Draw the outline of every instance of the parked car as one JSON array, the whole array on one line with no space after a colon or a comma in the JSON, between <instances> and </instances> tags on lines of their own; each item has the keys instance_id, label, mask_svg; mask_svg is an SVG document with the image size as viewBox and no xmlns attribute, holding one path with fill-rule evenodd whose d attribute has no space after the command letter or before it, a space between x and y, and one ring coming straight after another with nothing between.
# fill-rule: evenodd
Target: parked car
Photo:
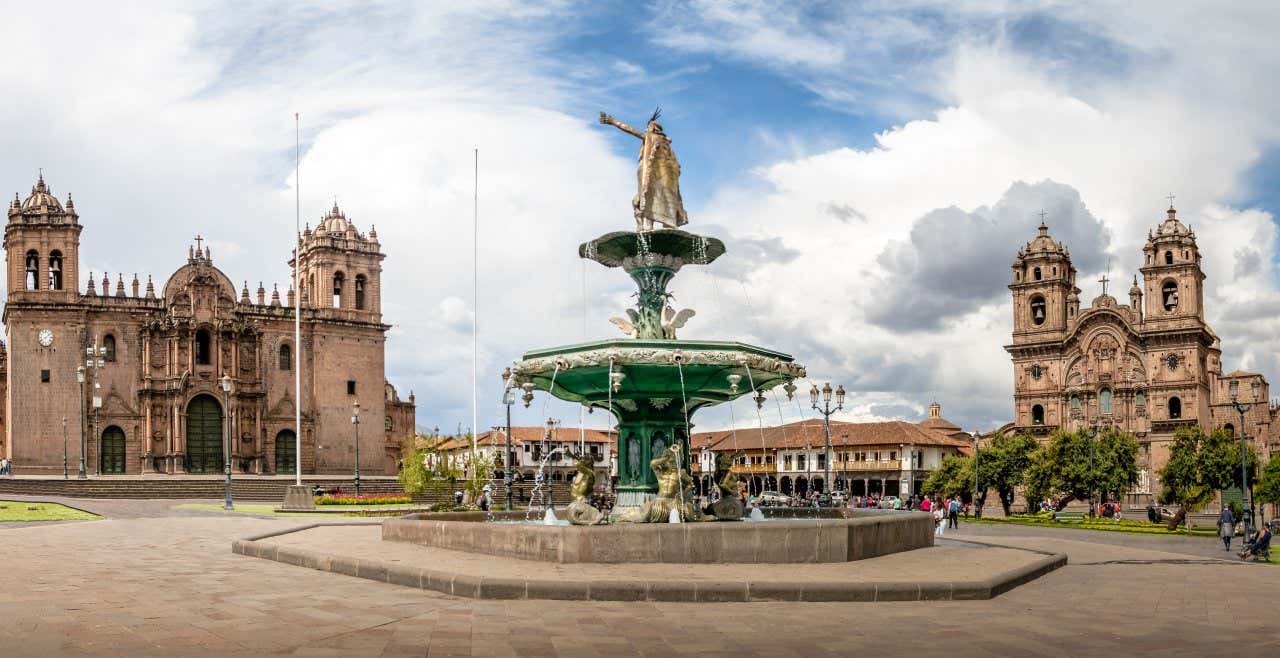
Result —
<instances>
[{"instance_id":1,"label":"parked car","mask_svg":"<svg viewBox=\"0 0 1280 658\"><path fill-rule=\"evenodd\" d=\"M894 509L901 506L899 500L896 496L884 496L879 500L878 507L881 509Z\"/></svg>"},{"instance_id":2,"label":"parked car","mask_svg":"<svg viewBox=\"0 0 1280 658\"><path fill-rule=\"evenodd\" d=\"M756 497L756 502L763 507L786 507L794 505L794 501L790 496L774 491L765 491Z\"/></svg>"}]
</instances>

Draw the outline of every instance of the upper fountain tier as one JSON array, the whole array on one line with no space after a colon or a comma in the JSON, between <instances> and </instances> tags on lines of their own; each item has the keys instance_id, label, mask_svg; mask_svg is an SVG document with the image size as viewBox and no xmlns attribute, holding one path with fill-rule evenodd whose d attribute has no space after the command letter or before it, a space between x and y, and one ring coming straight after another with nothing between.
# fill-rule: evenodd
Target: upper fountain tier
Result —
<instances>
[{"instance_id":1,"label":"upper fountain tier","mask_svg":"<svg viewBox=\"0 0 1280 658\"><path fill-rule=\"evenodd\" d=\"M675 272L687 264L705 265L710 263L725 253L725 244L717 238L701 236L677 229L637 232L613 232L582 244L579 248L580 257L596 261L607 267L621 267L628 272L647 267L660 267Z\"/></svg>"}]
</instances>

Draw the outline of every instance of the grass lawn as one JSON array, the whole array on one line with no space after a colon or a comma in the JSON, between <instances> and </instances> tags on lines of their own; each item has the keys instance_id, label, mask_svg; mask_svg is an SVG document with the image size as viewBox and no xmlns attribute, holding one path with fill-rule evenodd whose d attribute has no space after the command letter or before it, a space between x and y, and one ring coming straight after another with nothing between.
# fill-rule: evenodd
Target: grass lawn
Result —
<instances>
[{"instance_id":1,"label":"grass lawn","mask_svg":"<svg viewBox=\"0 0 1280 658\"><path fill-rule=\"evenodd\" d=\"M1027 516L1015 515L1011 517L997 518L985 517L976 521L985 524L1009 524L1042 527L1055 527L1150 535L1211 537L1216 536L1217 528L1193 526L1189 535L1181 525L1176 531L1168 531L1164 524L1154 524L1144 521L1125 520L1120 522L1103 519L1068 522L1057 521L1040 516ZM970 522L976 522L971 518Z\"/></svg>"},{"instance_id":2,"label":"grass lawn","mask_svg":"<svg viewBox=\"0 0 1280 658\"><path fill-rule=\"evenodd\" d=\"M95 520L101 518L96 515L59 504L18 501L6 501L0 500L0 522L29 522L75 520Z\"/></svg>"}]
</instances>

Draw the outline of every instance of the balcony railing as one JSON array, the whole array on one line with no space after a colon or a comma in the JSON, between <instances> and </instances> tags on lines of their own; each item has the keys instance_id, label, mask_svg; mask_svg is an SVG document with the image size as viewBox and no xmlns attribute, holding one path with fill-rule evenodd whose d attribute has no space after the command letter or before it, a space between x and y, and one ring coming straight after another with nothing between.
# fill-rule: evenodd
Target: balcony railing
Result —
<instances>
[{"instance_id":1,"label":"balcony railing","mask_svg":"<svg viewBox=\"0 0 1280 658\"><path fill-rule=\"evenodd\" d=\"M832 466L832 470L839 471L893 471L900 470L901 466L901 460L864 461L862 460L844 462L842 461L833 462Z\"/></svg>"},{"instance_id":2,"label":"balcony railing","mask_svg":"<svg viewBox=\"0 0 1280 658\"><path fill-rule=\"evenodd\" d=\"M776 464L753 464L751 465L735 465L730 469L735 473L776 473Z\"/></svg>"}]
</instances>

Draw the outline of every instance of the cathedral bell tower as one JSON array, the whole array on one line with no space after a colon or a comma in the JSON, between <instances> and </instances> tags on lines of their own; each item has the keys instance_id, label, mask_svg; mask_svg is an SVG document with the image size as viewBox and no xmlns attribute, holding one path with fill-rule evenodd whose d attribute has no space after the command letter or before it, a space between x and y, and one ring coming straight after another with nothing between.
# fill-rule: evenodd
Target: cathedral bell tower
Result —
<instances>
[{"instance_id":1,"label":"cathedral bell tower","mask_svg":"<svg viewBox=\"0 0 1280 658\"><path fill-rule=\"evenodd\" d=\"M308 226L299 239L298 262L303 306L318 309L333 309L345 319L377 323L381 321L380 294L381 261L386 257L380 251L376 230L372 228L368 234L361 234L345 216L336 204L324 215L314 231Z\"/></svg>"},{"instance_id":2,"label":"cathedral bell tower","mask_svg":"<svg viewBox=\"0 0 1280 658\"><path fill-rule=\"evenodd\" d=\"M4 238L7 263L8 302L72 302L78 299L78 255L79 237L82 229L72 199L68 196L65 207L59 202L45 182L41 173L28 198L22 201L16 196L9 206Z\"/></svg>"},{"instance_id":3,"label":"cathedral bell tower","mask_svg":"<svg viewBox=\"0 0 1280 658\"><path fill-rule=\"evenodd\" d=\"M1013 264L1013 283L1009 285L1013 299L1015 342L1034 341L1050 338L1038 334L1063 333L1075 320L1079 309L1079 290L1075 285L1076 269L1072 266L1067 249L1050 237L1042 218L1038 236L1020 250Z\"/></svg>"},{"instance_id":4,"label":"cathedral bell tower","mask_svg":"<svg viewBox=\"0 0 1280 658\"><path fill-rule=\"evenodd\" d=\"M1167 218L1155 231L1150 232L1144 250L1144 265L1141 269L1145 291L1145 322L1156 323L1193 318L1203 319L1203 281L1205 277L1200 265L1201 259L1194 232L1176 218L1176 210L1171 206L1167 212Z\"/></svg>"}]
</instances>

